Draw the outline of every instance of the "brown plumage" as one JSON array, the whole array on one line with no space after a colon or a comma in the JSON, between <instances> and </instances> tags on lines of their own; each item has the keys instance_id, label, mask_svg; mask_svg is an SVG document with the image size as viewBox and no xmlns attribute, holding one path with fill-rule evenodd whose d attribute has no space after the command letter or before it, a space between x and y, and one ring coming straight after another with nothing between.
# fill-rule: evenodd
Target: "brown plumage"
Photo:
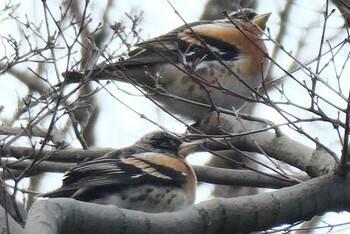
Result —
<instances>
[{"instance_id":1,"label":"brown plumage","mask_svg":"<svg viewBox=\"0 0 350 234\"><path fill-rule=\"evenodd\" d=\"M224 19L212 21L199 21L182 26L164 35L149 40L136 45L136 49L130 53L130 57L119 63L100 65L96 69L82 73L72 71L64 74L68 83L83 82L89 80L108 79L132 83L141 87L149 93L152 98L166 109L171 112L193 120L199 120L209 112L213 110L213 105L230 110L241 108L261 84L268 71L269 63L267 49L261 37L269 14L257 15L252 9L243 9L230 14L230 19Z\"/></svg>"},{"instance_id":2,"label":"brown plumage","mask_svg":"<svg viewBox=\"0 0 350 234\"><path fill-rule=\"evenodd\" d=\"M56 190L40 195L46 197L71 197L78 200L100 204L109 204L116 205L121 208L137 210L148 212L168 212L182 209L187 207L193 203L196 191L197 180L194 172L192 168L183 158L193 151L198 145L197 143L185 143L175 136L165 132L157 131L146 135L134 144L134 145L114 151L103 156L90 161L85 162L69 170L65 175L62 186Z\"/></svg>"}]
</instances>

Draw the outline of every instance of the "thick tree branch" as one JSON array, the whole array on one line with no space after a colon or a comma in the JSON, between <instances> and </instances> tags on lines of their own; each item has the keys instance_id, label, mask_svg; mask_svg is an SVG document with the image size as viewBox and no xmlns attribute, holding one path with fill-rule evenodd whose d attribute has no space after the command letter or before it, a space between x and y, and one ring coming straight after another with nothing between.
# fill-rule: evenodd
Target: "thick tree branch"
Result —
<instances>
[{"instance_id":1,"label":"thick tree branch","mask_svg":"<svg viewBox=\"0 0 350 234\"><path fill-rule=\"evenodd\" d=\"M325 175L300 184L273 192L228 199L214 199L201 203L178 212L169 213L149 214L141 212L121 209L111 206L94 205L65 198L51 199L35 203L29 212L28 220L25 229L28 234L45 233L49 234L60 233L144 233L146 229L148 233L193 233L244 233L268 229L274 226L304 220L308 220L315 215L319 215L329 211L341 211L350 205L350 180L336 175Z\"/></svg>"},{"instance_id":2,"label":"thick tree branch","mask_svg":"<svg viewBox=\"0 0 350 234\"><path fill-rule=\"evenodd\" d=\"M0 187L0 209L4 209L5 209L8 216L9 218L11 215L12 220L22 224L23 225L26 218L27 214L25 210L24 205L17 201L14 201L13 197L12 197L4 187L6 186L2 185ZM2 210L0 210L0 227L4 227L4 225L1 225L1 222L5 222L6 218L6 217L2 215L5 215Z\"/></svg>"},{"instance_id":3,"label":"thick tree branch","mask_svg":"<svg viewBox=\"0 0 350 234\"><path fill-rule=\"evenodd\" d=\"M1 233L13 233L20 234L25 233L23 228L6 212L2 206L0 206L0 221Z\"/></svg>"},{"instance_id":4,"label":"thick tree branch","mask_svg":"<svg viewBox=\"0 0 350 234\"><path fill-rule=\"evenodd\" d=\"M237 117L224 114L218 115L213 113L196 126L200 130L208 134L230 134L232 137L220 141L224 144L218 144L218 142L206 138L204 145L207 148L214 151L232 149L233 146L242 151L254 152L259 153L264 153L273 158L287 163L304 171L313 177L326 174L330 172L334 169L336 163L333 157L327 152L321 148L317 147L313 149L302 144L280 133L276 130L277 133L265 130L267 126L259 122L247 120ZM226 144L227 140L230 144Z\"/></svg>"},{"instance_id":5,"label":"thick tree branch","mask_svg":"<svg viewBox=\"0 0 350 234\"><path fill-rule=\"evenodd\" d=\"M267 176L254 171L246 170L239 170L219 168L215 167L203 166L193 166L199 181L214 184L228 185L235 186L255 187L266 188L281 188L291 186L298 183L295 181L288 181ZM305 175L299 175L294 177L298 180L305 181L309 179L309 177Z\"/></svg>"},{"instance_id":6,"label":"thick tree branch","mask_svg":"<svg viewBox=\"0 0 350 234\"><path fill-rule=\"evenodd\" d=\"M10 147L0 149L0 157L13 157L19 159L26 158L26 159L45 158L46 161L61 162L73 163L77 163L87 159L92 159L103 155L113 150L112 148L98 148L86 150L79 149L59 150L44 150L40 151L36 149L34 150L28 147L14 147L10 146ZM41 153L39 156L39 151Z\"/></svg>"}]
</instances>

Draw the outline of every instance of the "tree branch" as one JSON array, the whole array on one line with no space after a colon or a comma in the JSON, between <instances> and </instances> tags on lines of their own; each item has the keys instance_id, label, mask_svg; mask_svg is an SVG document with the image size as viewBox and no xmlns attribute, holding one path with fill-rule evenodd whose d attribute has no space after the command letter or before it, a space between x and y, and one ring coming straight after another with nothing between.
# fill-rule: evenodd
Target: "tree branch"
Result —
<instances>
[{"instance_id":1,"label":"tree branch","mask_svg":"<svg viewBox=\"0 0 350 234\"><path fill-rule=\"evenodd\" d=\"M136 211L121 209L114 206L104 206L76 201L72 199L62 198L43 200L35 203L30 210L27 222L25 227L26 233L45 233L49 234L58 233L142 233L147 229L147 233L193 233L244 233L268 229L274 226L286 223L292 223L302 220L308 220L315 215L319 215L329 211L340 211L350 205L350 183L349 178L345 178L334 175L325 175L300 184L273 192L236 198L224 199L217 198L196 205L181 211L164 214L150 214Z\"/></svg>"},{"instance_id":2,"label":"tree branch","mask_svg":"<svg viewBox=\"0 0 350 234\"><path fill-rule=\"evenodd\" d=\"M293 140L285 135L277 135L269 131L260 131L266 129L265 125L259 122L245 120L237 117L221 114L218 118L217 114L213 114L204 120L196 127L207 134L230 135L230 137L214 139L210 138L204 140L204 147L213 151L224 150L230 150L233 146L242 151L261 153L267 154L268 156L287 163L304 171L311 177L327 174L333 170L336 163L333 157L321 148L313 149ZM0 149L0 157L7 156L15 157L18 159L25 157L32 159L38 157L42 158L45 157L47 161L66 162L75 163L80 162L87 158L95 158L103 155L112 150L112 149L72 150L59 150L57 151L43 150L41 155L36 155L39 151L23 147L10 147Z\"/></svg>"},{"instance_id":3,"label":"tree branch","mask_svg":"<svg viewBox=\"0 0 350 234\"><path fill-rule=\"evenodd\" d=\"M6 212L2 206L0 206L0 222L1 232L4 233L13 233L20 234L25 233L23 228Z\"/></svg>"},{"instance_id":4,"label":"tree branch","mask_svg":"<svg viewBox=\"0 0 350 234\"><path fill-rule=\"evenodd\" d=\"M296 180L287 180L283 178L276 175L269 174L265 175L254 171L246 170L240 170L217 168L218 167L200 166L194 165L193 167L196 173L197 177L199 181L204 182L215 184L225 185L240 186L254 187L267 188L280 188L294 185L298 183L297 181L305 181L309 179L309 177L305 175L300 175L296 176ZM47 162L45 161L35 165L27 175L30 176L46 172L60 172L62 173L75 166L75 163L69 163ZM18 170L23 171L33 162L30 160L11 162L0 159L0 163L5 167L10 170ZM3 177L7 174L4 174Z\"/></svg>"},{"instance_id":5,"label":"tree branch","mask_svg":"<svg viewBox=\"0 0 350 234\"><path fill-rule=\"evenodd\" d=\"M285 162L306 172L308 175L313 177L326 174L333 171L336 163L333 157L327 152L320 147L313 149L293 140L287 136L279 133L278 134L268 131L259 131L267 128L265 125L259 122L245 120L238 117L222 114L221 113L218 117L214 112L196 126L199 130L208 134L230 134L232 137L227 137L223 140L217 139L205 139L204 147L214 151L232 149L233 146L242 151L254 152L259 153L264 153L273 158ZM223 143L218 145L218 141Z\"/></svg>"},{"instance_id":6,"label":"tree branch","mask_svg":"<svg viewBox=\"0 0 350 234\"><path fill-rule=\"evenodd\" d=\"M193 166L199 181L214 184L228 185L235 186L255 187L266 188L272 188L276 189L291 186L298 183L295 181L288 181L267 176L253 171L247 170L238 170L221 168L206 166ZM309 179L309 177L305 175L296 176L297 180L305 181Z\"/></svg>"}]
</instances>

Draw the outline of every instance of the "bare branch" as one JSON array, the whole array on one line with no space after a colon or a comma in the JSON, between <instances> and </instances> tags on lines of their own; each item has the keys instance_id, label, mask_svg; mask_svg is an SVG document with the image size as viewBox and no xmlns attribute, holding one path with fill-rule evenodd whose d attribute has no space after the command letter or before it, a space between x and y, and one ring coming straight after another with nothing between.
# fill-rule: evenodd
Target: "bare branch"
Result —
<instances>
[{"instance_id":1,"label":"bare branch","mask_svg":"<svg viewBox=\"0 0 350 234\"><path fill-rule=\"evenodd\" d=\"M193 206L181 211L168 213L150 214L136 211L120 209L116 207L91 204L65 198L49 199L45 201L40 201L33 205L29 213L29 217L25 227L26 233L45 233L49 234L66 233L94 233L103 231L105 233L137 233L145 230L149 233L234 233L244 233L268 229L282 223L292 223L302 220L308 220L316 214L320 215L328 211L339 211L350 204L350 188L349 181L336 175L328 175L312 179L304 183L269 193L264 193L252 196L227 199L213 199ZM85 225L76 225L83 222ZM244 218L244 222L240 219Z\"/></svg>"}]
</instances>

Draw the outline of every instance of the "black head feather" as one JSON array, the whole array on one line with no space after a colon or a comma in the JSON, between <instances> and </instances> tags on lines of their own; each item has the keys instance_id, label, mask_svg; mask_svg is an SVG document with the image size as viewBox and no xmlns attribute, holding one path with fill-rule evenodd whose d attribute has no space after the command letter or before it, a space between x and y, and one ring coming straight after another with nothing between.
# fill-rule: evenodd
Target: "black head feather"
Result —
<instances>
[{"instance_id":1,"label":"black head feather","mask_svg":"<svg viewBox=\"0 0 350 234\"><path fill-rule=\"evenodd\" d=\"M231 19L240 20L252 20L254 17L258 15L253 9L248 8L244 8L230 13L229 16Z\"/></svg>"},{"instance_id":2,"label":"black head feather","mask_svg":"<svg viewBox=\"0 0 350 234\"><path fill-rule=\"evenodd\" d=\"M180 145L183 143L179 138L174 135L167 132L161 131L156 131L147 134L134 144L134 146L145 148L150 150L154 152L161 152L170 153L176 155Z\"/></svg>"}]
</instances>

